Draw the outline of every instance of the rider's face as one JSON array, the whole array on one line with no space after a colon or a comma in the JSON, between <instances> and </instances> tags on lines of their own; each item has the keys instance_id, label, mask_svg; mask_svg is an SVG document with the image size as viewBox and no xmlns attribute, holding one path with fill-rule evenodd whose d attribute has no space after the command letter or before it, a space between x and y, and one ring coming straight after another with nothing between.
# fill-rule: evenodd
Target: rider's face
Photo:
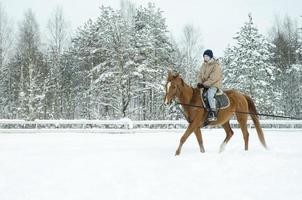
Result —
<instances>
[{"instance_id":1,"label":"rider's face","mask_svg":"<svg viewBox=\"0 0 302 200\"><path fill-rule=\"evenodd\" d=\"M210 59L211 58L207 55L203 55L205 56L203 57L205 62L208 62Z\"/></svg>"}]
</instances>

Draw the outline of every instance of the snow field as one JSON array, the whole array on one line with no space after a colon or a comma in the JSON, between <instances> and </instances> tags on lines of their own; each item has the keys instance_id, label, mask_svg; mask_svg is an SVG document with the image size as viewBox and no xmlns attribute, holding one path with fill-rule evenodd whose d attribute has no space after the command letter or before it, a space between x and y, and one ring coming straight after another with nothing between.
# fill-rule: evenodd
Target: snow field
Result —
<instances>
[{"instance_id":1,"label":"snow field","mask_svg":"<svg viewBox=\"0 0 302 200\"><path fill-rule=\"evenodd\" d=\"M173 133L109 134L81 134L59 133L37 134L0 134L0 200L47 200L60 199L69 200L96 199L117 200L122 199L137 200L146 199L150 200L165 199L174 199L178 200L191 199L241 199L288 199L302 199L302 136L301 131L264 131L269 148L268 152L261 146L254 129L250 131L250 150L245 153L241 130L235 129L235 133L223 153L218 153L219 147L225 136L222 129L209 129L202 130L206 153L200 153L195 137L193 134L184 145L181 155L177 157L173 156L182 133L178 132Z\"/></svg>"}]
</instances>

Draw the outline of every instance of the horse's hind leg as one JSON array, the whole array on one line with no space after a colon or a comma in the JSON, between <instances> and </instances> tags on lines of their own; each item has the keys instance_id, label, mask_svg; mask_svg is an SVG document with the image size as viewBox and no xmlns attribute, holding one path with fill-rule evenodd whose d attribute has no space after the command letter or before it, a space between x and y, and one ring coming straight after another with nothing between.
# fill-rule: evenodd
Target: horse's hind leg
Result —
<instances>
[{"instance_id":1,"label":"horse's hind leg","mask_svg":"<svg viewBox=\"0 0 302 200\"><path fill-rule=\"evenodd\" d=\"M223 152L225 148L226 145L233 135L234 133L230 126L229 121L226 122L226 123L222 125L226 133L226 137L223 142L220 146L220 151L218 152Z\"/></svg>"},{"instance_id":2,"label":"horse's hind leg","mask_svg":"<svg viewBox=\"0 0 302 200\"><path fill-rule=\"evenodd\" d=\"M203 154L205 151L203 144L202 134L201 133L200 128L196 128L194 132L198 142L200 149L200 150Z\"/></svg>"},{"instance_id":3,"label":"horse's hind leg","mask_svg":"<svg viewBox=\"0 0 302 200\"><path fill-rule=\"evenodd\" d=\"M249 138L249 133L247 127L247 122L248 116L243 114L236 114L237 120L238 121L243 134L244 141L245 145L245 149L247 152L248 148Z\"/></svg>"}]
</instances>

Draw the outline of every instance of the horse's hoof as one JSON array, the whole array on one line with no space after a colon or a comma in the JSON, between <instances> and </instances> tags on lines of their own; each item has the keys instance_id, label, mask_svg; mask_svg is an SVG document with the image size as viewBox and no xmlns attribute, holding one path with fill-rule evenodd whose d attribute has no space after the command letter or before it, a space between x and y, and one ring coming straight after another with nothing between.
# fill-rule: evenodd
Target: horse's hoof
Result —
<instances>
[{"instance_id":1,"label":"horse's hoof","mask_svg":"<svg viewBox=\"0 0 302 200\"><path fill-rule=\"evenodd\" d=\"M180 154L180 152L176 151L175 156L179 156Z\"/></svg>"},{"instance_id":2,"label":"horse's hoof","mask_svg":"<svg viewBox=\"0 0 302 200\"><path fill-rule=\"evenodd\" d=\"M220 147L219 153L221 153L225 150L226 144L227 143L223 142Z\"/></svg>"}]
</instances>

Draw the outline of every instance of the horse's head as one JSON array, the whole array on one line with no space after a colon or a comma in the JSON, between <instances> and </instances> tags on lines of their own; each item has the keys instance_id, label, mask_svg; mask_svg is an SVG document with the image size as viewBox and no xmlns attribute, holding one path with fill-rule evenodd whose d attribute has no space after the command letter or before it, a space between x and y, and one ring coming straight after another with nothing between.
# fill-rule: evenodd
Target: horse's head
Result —
<instances>
[{"instance_id":1,"label":"horse's head","mask_svg":"<svg viewBox=\"0 0 302 200\"><path fill-rule=\"evenodd\" d=\"M178 72L176 75L173 75L170 71L168 74L166 86L165 104L167 105L171 104L172 100L178 95L179 95L181 89L184 85L184 83Z\"/></svg>"}]
</instances>

